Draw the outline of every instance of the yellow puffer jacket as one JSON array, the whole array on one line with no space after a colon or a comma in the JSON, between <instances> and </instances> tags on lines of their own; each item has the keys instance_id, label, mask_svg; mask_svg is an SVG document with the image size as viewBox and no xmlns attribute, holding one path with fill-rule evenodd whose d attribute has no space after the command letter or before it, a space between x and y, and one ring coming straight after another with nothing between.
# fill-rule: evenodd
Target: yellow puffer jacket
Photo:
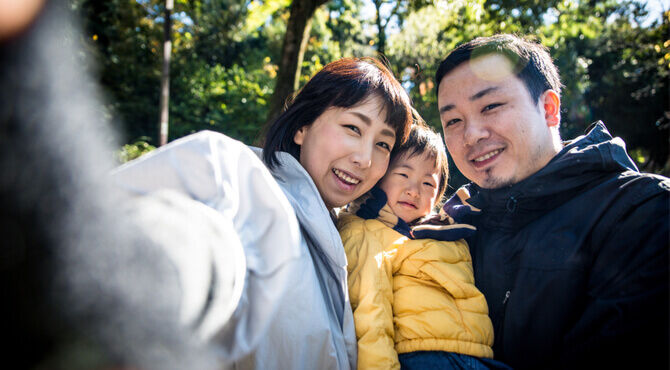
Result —
<instances>
[{"instance_id":1,"label":"yellow puffer jacket","mask_svg":"<svg viewBox=\"0 0 670 370\"><path fill-rule=\"evenodd\" d=\"M479 357L492 358L493 330L484 296L475 286L470 253L466 241L445 242L428 239L412 240L394 230L381 219L365 220L353 214L347 213L340 215L338 226L348 260L348 283L358 343L358 369L400 369L397 354L418 351L447 351Z\"/></svg>"}]
</instances>

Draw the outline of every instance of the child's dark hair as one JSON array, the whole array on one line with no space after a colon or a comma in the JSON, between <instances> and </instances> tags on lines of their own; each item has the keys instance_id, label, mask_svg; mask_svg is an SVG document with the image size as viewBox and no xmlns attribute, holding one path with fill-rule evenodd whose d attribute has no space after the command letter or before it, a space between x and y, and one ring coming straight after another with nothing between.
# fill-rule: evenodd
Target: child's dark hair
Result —
<instances>
[{"instance_id":1,"label":"child's dark hair","mask_svg":"<svg viewBox=\"0 0 670 370\"><path fill-rule=\"evenodd\" d=\"M387 67L374 58L344 58L328 64L308 81L296 96L288 107L268 128L264 143L263 158L267 166L272 168L279 163L275 154L278 150L287 152L299 160L300 148L294 141L295 134L300 128L311 124L327 109L331 107L349 108L362 103L373 95L382 99L382 108L386 115L385 121L396 133L395 148L406 140L408 130L412 122L410 99L406 92Z\"/></svg>"},{"instance_id":2,"label":"child's dark hair","mask_svg":"<svg viewBox=\"0 0 670 370\"><path fill-rule=\"evenodd\" d=\"M438 194L436 204L439 207L447 186L449 172L447 156L443 141L440 135L431 128L427 126L416 110L412 109L415 122L410 129L408 139L392 153L389 168L400 158L409 158L418 155L425 155L435 159L435 165L439 172Z\"/></svg>"}]
</instances>

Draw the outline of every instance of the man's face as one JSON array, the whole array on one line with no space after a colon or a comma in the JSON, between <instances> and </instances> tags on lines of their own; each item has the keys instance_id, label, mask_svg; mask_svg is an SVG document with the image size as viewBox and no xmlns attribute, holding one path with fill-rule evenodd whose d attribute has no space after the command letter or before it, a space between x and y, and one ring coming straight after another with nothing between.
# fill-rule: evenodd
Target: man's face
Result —
<instances>
[{"instance_id":1,"label":"man's face","mask_svg":"<svg viewBox=\"0 0 670 370\"><path fill-rule=\"evenodd\" d=\"M533 102L527 89L522 81L513 74L511 63L504 57L497 54L490 54L462 64L446 75L439 84L438 104L446 146L458 169L471 181L483 188L498 188L517 183L533 174L546 165L560 149L556 147L551 127L559 122L548 123L543 102L547 91L540 97L539 102Z\"/></svg>"}]
</instances>

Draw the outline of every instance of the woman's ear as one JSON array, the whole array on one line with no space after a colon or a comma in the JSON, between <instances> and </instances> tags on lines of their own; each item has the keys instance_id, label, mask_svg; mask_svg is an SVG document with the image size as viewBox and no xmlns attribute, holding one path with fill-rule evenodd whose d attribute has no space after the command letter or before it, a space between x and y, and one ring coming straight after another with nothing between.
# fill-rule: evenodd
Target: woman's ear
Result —
<instances>
[{"instance_id":1,"label":"woman's ear","mask_svg":"<svg viewBox=\"0 0 670 370\"><path fill-rule=\"evenodd\" d=\"M295 134L293 139L294 143L298 145L302 145L303 144L306 133L309 126L306 125L299 128Z\"/></svg>"},{"instance_id":2,"label":"woman's ear","mask_svg":"<svg viewBox=\"0 0 670 370\"><path fill-rule=\"evenodd\" d=\"M545 119L548 127L557 127L560 123L560 98L557 93L553 90L549 89L544 92L541 97L541 102L542 102L545 114Z\"/></svg>"}]
</instances>

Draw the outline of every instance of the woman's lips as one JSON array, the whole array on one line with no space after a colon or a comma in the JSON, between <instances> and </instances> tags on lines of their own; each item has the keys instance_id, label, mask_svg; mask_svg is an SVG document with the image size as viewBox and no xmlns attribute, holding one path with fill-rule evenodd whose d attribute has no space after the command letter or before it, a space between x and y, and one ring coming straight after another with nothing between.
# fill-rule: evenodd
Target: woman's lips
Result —
<instances>
[{"instance_id":1,"label":"woman's lips","mask_svg":"<svg viewBox=\"0 0 670 370\"><path fill-rule=\"evenodd\" d=\"M332 171L334 179L340 188L345 191L349 192L353 191L356 187L362 180L355 176L349 173L342 170L337 169L333 169Z\"/></svg>"}]
</instances>

